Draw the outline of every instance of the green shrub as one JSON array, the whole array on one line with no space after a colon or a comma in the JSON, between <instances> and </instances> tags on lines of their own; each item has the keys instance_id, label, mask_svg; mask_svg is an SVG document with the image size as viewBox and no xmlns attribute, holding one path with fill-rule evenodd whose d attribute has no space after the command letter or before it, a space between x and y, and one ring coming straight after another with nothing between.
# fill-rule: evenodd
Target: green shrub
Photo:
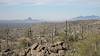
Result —
<instances>
[{"instance_id":1,"label":"green shrub","mask_svg":"<svg viewBox=\"0 0 100 56\"><path fill-rule=\"evenodd\" d=\"M27 38L22 38L18 40L18 47L21 48L27 48L27 47L31 46L31 39Z\"/></svg>"}]
</instances>

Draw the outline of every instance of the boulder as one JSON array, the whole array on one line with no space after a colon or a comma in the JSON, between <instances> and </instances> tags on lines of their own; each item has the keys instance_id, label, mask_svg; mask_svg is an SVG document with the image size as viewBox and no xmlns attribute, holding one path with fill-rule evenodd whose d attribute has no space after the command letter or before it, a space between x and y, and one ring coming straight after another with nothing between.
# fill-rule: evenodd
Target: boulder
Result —
<instances>
[{"instance_id":1,"label":"boulder","mask_svg":"<svg viewBox=\"0 0 100 56\"><path fill-rule=\"evenodd\" d=\"M60 42L59 42L52 44L52 48L53 47L60 45L63 45L64 42L62 41Z\"/></svg>"},{"instance_id":2,"label":"boulder","mask_svg":"<svg viewBox=\"0 0 100 56\"><path fill-rule=\"evenodd\" d=\"M45 56L45 53L41 52L38 52L37 56Z\"/></svg>"},{"instance_id":3,"label":"boulder","mask_svg":"<svg viewBox=\"0 0 100 56\"><path fill-rule=\"evenodd\" d=\"M50 55L50 51L47 49L45 49L40 52L42 52L46 55L44 56L49 56Z\"/></svg>"},{"instance_id":4,"label":"boulder","mask_svg":"<svg viewBox=\"0 0 100 56\"><path fill-rule=\"evenodd\" d=\"M43 45L39 45L36 50L39 52L42 50L44 50L45 47Z\"/></svg>"},{"instance_id":5,"label":"boulder","mask_svg":"<svg viewBox=\"0 0 100 56\"><path fill-rule=\"evenodd\" d=\"M65 50L69 49L69 45L65 43L62 45L63 50Z\"/></svg>"},{"instance_id":6,"label":"boulder","mask_svg":"<svg viewBox=\"0 0 100 56\"><path fill-rule=\"evenodd\" d=\"M39 44L38 43L34 43L36 44L33 44L31 48L32 50L36 50L36 48L37 48Z\"/></svg>"},{"instance_id":7,"label":"boulder","mask_svg":"<svg viewBox=\"0 0 100 56\"><path fill-rule=\"evenodd\" d=\"M66 45L64 45L64 42L58 42L54 44L52 44L48 43L50 44L47 43L42 45L37 43L33 44L31 48L31 52L30 50L31 53L31 56L64 56L65 53L64 53L66 50ZM27 52L28 52L28 51L27 50Z\"/></svg>"},{"instance_id":8,"label":"boulder","mask_svg":"<svg viewBox=\"0 0 100 56\"><path fill-rule=\"evenodd\" d=\"M59 50L58 52L59 56L64 56L65 55L64 50Z\"/></svg>"},{"instance_id":9,"label":"boulder","mask_svg":"<svg viewBox=\"0 0 100 56\"><path fill-rule=\"evenodd\" d=\"M59 52L57 51L59 50L55 47L51 47L50 50L50 52L55 53Z\"/></svg>"},{"instance_id":10,"label":"boulder","mask_svg":"<svg viewBox=\"0 0 100 56\"><path fill-rule=\"evenodd\" d=\"M31 56L37 56L38 52L35 50L31 50Z\"/></svg>"},{"instance_id":11,"label":"boulder","mask_svg":"<svg viewBox=\"0 0 100 56\"><path fill-rule=\"evenodd\" d=\"M25 54L25 50L21 50L23 51L19 52L19 56L24 56Z\"/></svg>"},{"instance_id":12,"label":"boulder","mask_svg":"<svg viewBox=\"0 0 100 56\"><path fill-rule=\"evenodd\" d=\"M64 48L60 45L59 45L55 47L57 50L62 50Z\"/></svg>"},{"instance_id":13,"label":"boulder","mask_svg":"<svg viewBox=\"0 0 100 56\"><path fill-rule=\"evenodd\" d=\"M60 56L56 53L52 53L48 56Z\"/></svg>"}]
</instances>

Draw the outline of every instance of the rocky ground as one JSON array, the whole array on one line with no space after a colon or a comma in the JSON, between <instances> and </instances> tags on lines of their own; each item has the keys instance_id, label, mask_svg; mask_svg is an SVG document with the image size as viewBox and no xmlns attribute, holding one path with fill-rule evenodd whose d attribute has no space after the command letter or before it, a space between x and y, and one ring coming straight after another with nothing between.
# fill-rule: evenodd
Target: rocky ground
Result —
<instances>
[{"instance_id":1,"label":"rocky ground","mask_svg":"<svg viewBox=\"0 0 100 56\"><path fill-rule=\"evenodd\" d=\"M47 43L42 45L38 43L34 43L31 47L24 49L26 50L21 50L21 52L17 53L14 51L9 50L11 49L7 49L0 55L3 56L64 56L66 51L69 49L68 45L66 44L62 41L61 42L53 43L55 44Z\"/></svg>"},{"instance_id":2,"label":"rocky ground","mask_svg":"<svg viewBox=\"0 0 100 56\"><path fill-rule=\"evenodd\" d=\"M98 25L97 23L93 21L94 22L85 23L87 22L82 21L82 23L74 22L70 23L67 28L63 26L65 26L65 25L60 23L59 25L54 26L56 24L51 25L47 24L48 25L42 25L44 26L40 25L40 24L27 29L25 28L26 29L20 28L13 29L11 28L10 30L6 29L0 29L0 56L100 56L100 27L100 22Z\"/></svg>"}]
</instances>

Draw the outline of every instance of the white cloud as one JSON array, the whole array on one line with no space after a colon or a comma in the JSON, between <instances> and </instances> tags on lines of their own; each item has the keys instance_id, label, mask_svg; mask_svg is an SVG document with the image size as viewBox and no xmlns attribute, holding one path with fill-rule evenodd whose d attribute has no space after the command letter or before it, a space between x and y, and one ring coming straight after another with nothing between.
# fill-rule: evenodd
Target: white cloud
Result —
<instances>
[{"instance_id":1,"label":"white cloud","mask_svg":"<svg viewBox=\"0 0 100 56\"><path fill-rule=\"evenodd\" d=\"M80 4L78 3L82 4L80 3L85 4L100 4L100 0L0 0L0 4L34 4L38 5L45 4L72 4L70 3L75 4Z\"/></svg>"}]
</instances>

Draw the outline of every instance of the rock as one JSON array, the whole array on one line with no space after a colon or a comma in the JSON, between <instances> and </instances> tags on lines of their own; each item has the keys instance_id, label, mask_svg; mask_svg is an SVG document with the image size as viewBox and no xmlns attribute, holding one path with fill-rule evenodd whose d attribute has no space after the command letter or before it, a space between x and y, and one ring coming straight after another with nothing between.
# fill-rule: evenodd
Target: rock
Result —
<instances>
[{"instance_id":1,"label":"rock","mask_svg":"<svg viewBox=\"0 0 100 56\"><path fill-rule=\"evenodd\" d=\"M60 45L59 45L55 47L57 50L62 50L64 48Z\"/></svg>"},{"instance_id":2,"label":"rock","mask_svg":"<svg viewBox=\"0 0 100 56\"><path fill-rule=\"evenodd\" d=\"M27 56L31 56L31 55L30 51L27 55Z\"/></svg>"},{"instance_id":3,"label":"rock","mask_svg":"<svg viewBox=\"0 0 100 56\"><path fill-rule=\"evenodd\" d=\"M55 43L51 46L54 47L59 45L63 45L64 42L62 41L60 42Z\"/></svg>"},{"instance_id":4,"label":"rock","mask_svg":"<svg viewBox=\"0 0 100 56\"><path fill-rule=\"evenodd\" d=\"M55 47L51 47L50 50L51 52L56 53L58 52L57 48Z\"/></svg>"},{"instance_id":5,"label":"rock","mask_svg":"<svg viewBox=\"0 0 100 56\"><path fill-rule=\"evenodd\" d=\"M38 52L35 50L31 50L31 56L37 56Z\"/></svg>"},{"instance_id":6,"label":"rock","mask_svg":"<svg viewBox=\"0 0 100 56\"><path fill-rule=\"evenodd\" d=\"M39 53L42 49L43 51L45 47L43 45L39 45L37 48L37 50Z\"/></svg>"},{"instance_id":7,"label":"rock","mask_svg":"<svg viewBox=\"0 0 100 56\"><path fill-rule=\"evenodd\" d=\"M29 49L27 50L28 54L27 55L29 54L30 51L31 53L31 56L64 56L65 53L63 53L67 50L63 48L67 48L66 47L64 44L64 42L57 42L56 44L51 44L50 43L48 44L49 43L45 44L42 45L37 43L33 44L31 48L30 49L32 50L29 51ZM53 45L53 46L52 47L52 45ZM29 56L30 56L30 55L29 55Z\"/></svg>"},{"instance_id":8,"label":"rock","mask_svg":"<svg viewBox=\"0 0 100 56\"><path fill-rule=\"evenodd\" d=\"M26 51L25 52L24 56L28 56L30 54L30 50L32 49L29 48L24 50Z\"/></svg>"},{"instance_id":9,"label":"rock","mask_svg":"<svg viewBox=\"0 0 100 56\"><path fill-rule=\"evenodd\" d=\"M6 49L6 50L1 53L0 52L1 56L12 56L14 53L14 51L9 49Z\"/></svg>"},{"instance_id":10,"label":"rock","mask_svg":"<svg viewBox=\"0 0 100 56\"><path fill-rule=\"evenodd\" d=\"M12 50L9 49L7 49L3 52L8 52Z\"/></svg>"},{"instance_id":11,"label":"rock","mask_svg":"<svg viewBox=\"0 0 100 56\"><path fill-rule=\"evenodd\" d=\"M42 50L41 52L45 53L45 56L49 56L50 52L48 49L44 49L46 50Z\"/></svg>"},{"instance_id":12,"label":"rock","mask_svg":"<svg viewBox=\"0 0 100 56\"><path fill-rule=\"evenodd\" d=\"M19 52L19 56L24 56L25 54L25 50L21 50L23 51Z\"/></svg>"},{"instance_id":13,"label":"rock","mask_svg":"<svg viewBox=\"0 0 100 56\"><path fill-rule=\"evenodd\" d=\"M65 42L62 41L61 42L57 42L57 45L61 45Z\"/></svg>"},{"instance_id":14,"label":"rock","mask_svg":"<svg viewBox=\"0 0 100 56\"><path fill-rule=\"evenodd\" d=\"M45 56L45 53L41 52L38 52L37 56Z\"/></svg>"},{"instance_id":15,"label":"rock","mask_svg":"<svg viewBox=\"0 0 100 56\"><path fill-rule=\"evenodd\" d=\"M65 50L69 49L69 45L64 43L62 46L63 50Z\"/></svg>"},{"instance_id":16,"label":"rock","mask_svg":"<svg viewBox=\"0 0 100 56\"><path fill-rule=\"evenodd\" d=\"M32 45L31 49L34 50L38 47L38 45L40 44L36 43Z\"/></svg>"},{"instance_id":17,"label":"rock","mask_svg":"<svg viewBox=\"0 0 100 56\"><path fill-rule=\"evenodd\" d=\"M63 49L64 48L60 45L53 47L50 48L50 51L54 53L58 53L58 51Z\"/></svg>"},{"instance_id":18,"label":"rock","mask_svg":"<svg viewBox=\"0 0 100 56\"><path fill-rule=\"evenodd\" d=\"M32 50L31 55L32 56L44 56L45 55L45 51L44 53L43 50L41 52L35 51L37 50Z\"/></svg>"},{"instance_id":19,"label":"rock","mask_svg":"<svg viewBox=\"0 0 100 56\"><path fill-rule=\"evenodd\" d=\"M56 53L51 53L50 56L60 56Z\"/></svg>"},{"instance_id":20,"label":"rock","mask_svg":"<svg viewBox=\"0 0 100 56\"><path fill-rule=\"evenodd\" d=\"M15 53L11 56L20 56L16 53Z\"/></svg>"},{"instance_id":21,"label":"rock","mask_svg":"<svg viewBox=\"0 0 100 56\"><path fill-rule=\"evenodd\" d=\"M59 56L64 56L65 55L64 50L59 50L61 51L58 51Z\"/></svg>"}]
</instances>

